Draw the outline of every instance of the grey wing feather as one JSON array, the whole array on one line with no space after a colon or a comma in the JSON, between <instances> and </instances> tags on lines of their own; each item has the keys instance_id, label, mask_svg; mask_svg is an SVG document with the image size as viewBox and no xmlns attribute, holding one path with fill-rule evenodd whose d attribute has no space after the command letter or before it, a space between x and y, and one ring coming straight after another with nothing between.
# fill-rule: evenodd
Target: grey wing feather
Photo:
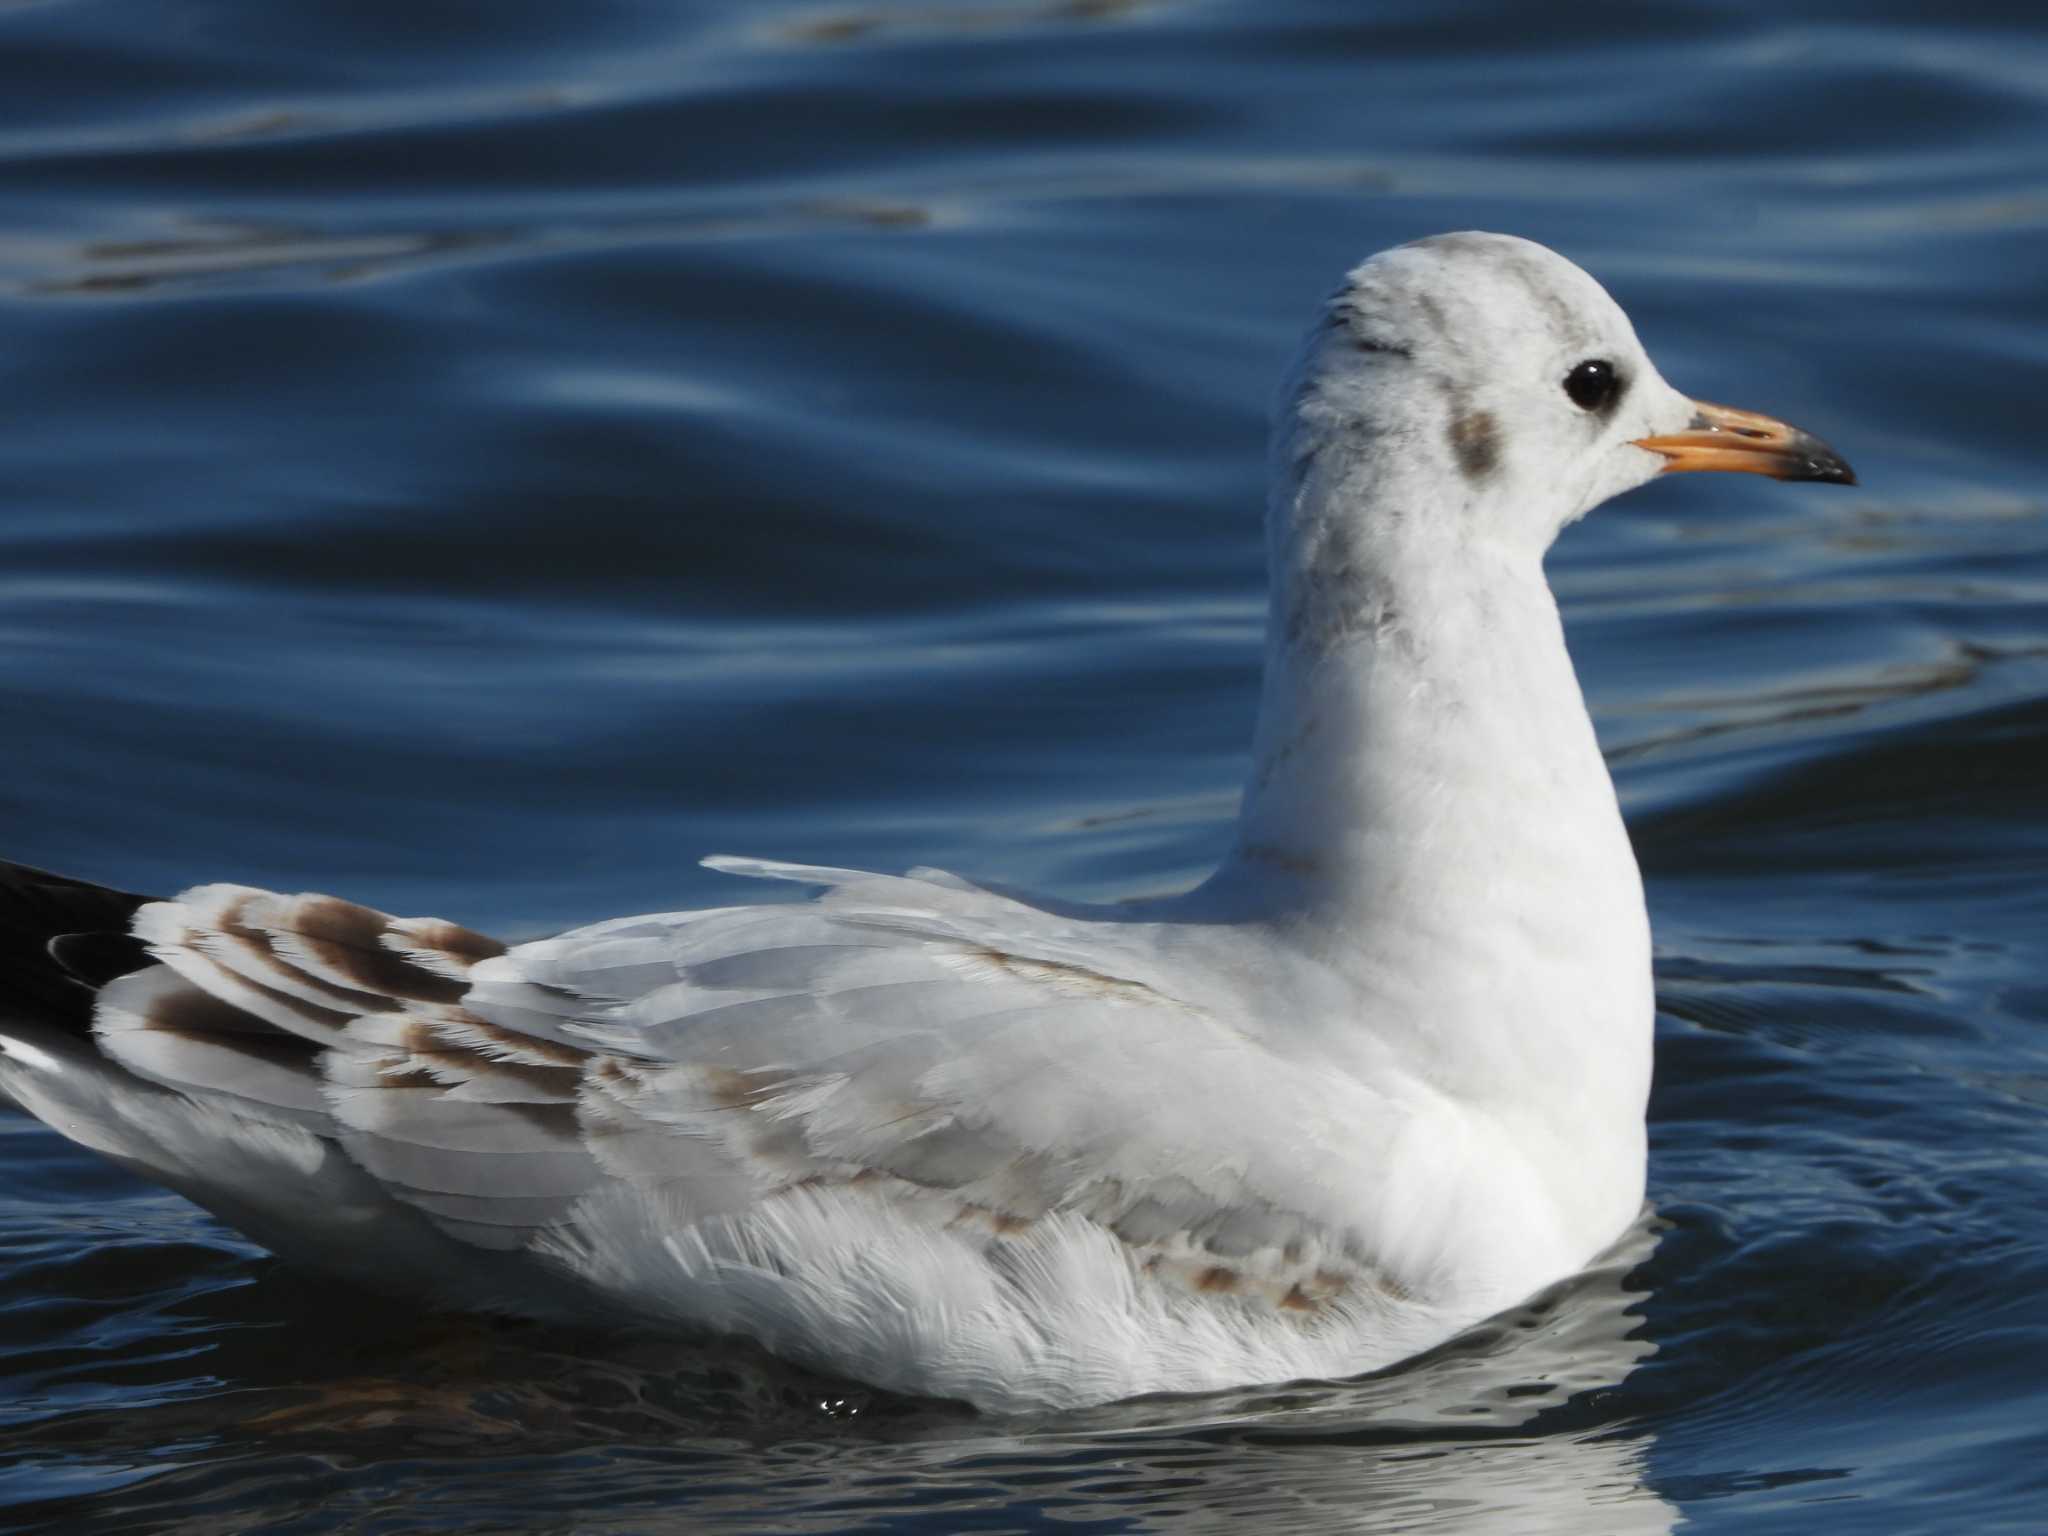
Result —
<instances>
[{"instance_id":1,"label":"grey wing feather","mask_svg":"<svg viewBox=\"0 0 2048 1536\"><path fill-rule=\"evenodd\" d=\"M720 861L731 872L826 886L818 902L625 918L512 949L438 919L402 919L330 898L211 885L141 909L135 927L160 963L103 991L96 1028L107 1055L150 1082L324 1139L387 1193L459 1243L496 1251L558 1245L606 1190L641 1190L683 1224L744 1215L784 1191L852 1186L928 1203L996 1238L1060 1211L1098 1223L1150 1266L1213 1287L1231 1264L1283 1299L1363 1252L1322 1150L1372 1107L1351 1087L1277 1063L1212 992L1188 995L1189 965L1165 961L1143 925L1054 912L955 880ZM1288 1076L1289 1123L1215 1137L1217 1118L1235 1114L1251 1079Z\"/></svg>"}]
</instances>

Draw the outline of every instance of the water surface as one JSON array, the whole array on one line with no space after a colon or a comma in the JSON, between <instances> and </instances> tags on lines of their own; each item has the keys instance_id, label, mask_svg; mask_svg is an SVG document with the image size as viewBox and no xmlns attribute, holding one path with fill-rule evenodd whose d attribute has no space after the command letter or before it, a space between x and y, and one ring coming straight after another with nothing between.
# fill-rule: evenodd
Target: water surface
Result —
<instances>
[{"instance_id":1,"label":"water surface","mask_svg":"<svg viewBox=\"0 0 2048 1536\"><path fill-rule=\"evenodd\" d=\"M1824 431L1864 476L1847 493L1698 476L1649 487L1568 534L1551 569L1650 883L1662 1005L1648 1225L1598 1273L1388 1377L1004 1424L806 1379L736 1353L423 1316L292 1275L191 1209L12 1114L0 1120L0 1499L15 1528L161 1530L1100 1530L2015 1531L2039 1528L2048 1467L2048 556L2039 413L2048 392L2048 37L2026 6L1579 5L1539 26L1504 0L1362 6L1242 0L968 0L840 5L46 0L0 8L0 853L143 890L212 879L327 890L522 936L626 911L759 897L694 866L713 850L891 868L919 862L1090 898L1166 890L1198 877L1223 846L1246 753L1262 620L1259 523L1266 396L1318 298L1359 255L1440 228L1503 228L1558 246L1612 287L1675 384Z\"/></svg>"}]
</instances>

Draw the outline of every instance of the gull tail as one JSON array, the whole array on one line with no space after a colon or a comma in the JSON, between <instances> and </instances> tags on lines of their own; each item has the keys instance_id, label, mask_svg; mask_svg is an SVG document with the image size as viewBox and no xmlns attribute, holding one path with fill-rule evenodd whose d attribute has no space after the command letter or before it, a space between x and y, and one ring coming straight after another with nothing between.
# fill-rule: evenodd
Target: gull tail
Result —
<instances>
[{"instance_id":1,"label":"gull tail","mask_svg":"<svg viewBox=\"0 0 2048 1536\"><path fill-rule=\"evenodd\" d=\"M439 1059L433 1030L467 986L467 968L503 947L452 923L398 918L323 896L285 897L235 886L199 886L165 902L0 860L0 1095L67 1138L189 1198L282 1257L377 1289L477 1309L554 1315L578 1309L553 1271L450 1237L415 1202L453 1199L434 1190L395 1192L358 1161L419 1151L357 1128L347 1117L354 1098L383 1104L384 1068L408 1060L403 1040L424 1039L422 1061ZM551 1106L530 1104L531 1091L491 1122L511 1139ZM368 1033L404 1037L398 1045L348 1036L359 1014ZM465 1105L468 1129L500 1109L494 1102ZM429 1094L405 1078L407 1105ZM574 1110L552 1105L554 1121L568 1121ZM502 1169L516 1158L474 1158Z\"/></svg>"},{"instance_id":2,"label":"gull tail","mask_svg":"<svg viewBox=\"0 0 2048 1536\"><path fill-rule=\"evenodd\" d=\"M151 1150L129 1106L170 1097L143 1084L108 1059L93 1029L99 989L125 975L149 970L153 957L131 930L134 917L152 898L0 859L0 1105L9 1101L72 1139L138 1171L154 1174Z\"/></svg>"}]
</instances>

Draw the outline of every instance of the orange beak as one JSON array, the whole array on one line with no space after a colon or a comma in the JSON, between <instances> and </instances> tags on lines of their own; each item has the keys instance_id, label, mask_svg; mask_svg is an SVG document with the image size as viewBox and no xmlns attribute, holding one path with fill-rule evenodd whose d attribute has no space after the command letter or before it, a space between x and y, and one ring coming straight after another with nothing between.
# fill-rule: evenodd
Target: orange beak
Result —
<instances>
[{"instance_id":1,"label":"orange beak","mask_svg":"<svg viewBox=\"0 0 2048 1536\"><path fill-rule=\"evenodd\" d=\"M1820 439L1771 417L1704 402L1694 402L1697 413L1689 430L1635 440L1634 445L1666 457L1663 473L1710 471L1758 473L1779 479L1856 484L1856 475L1844 459Z\"/></svg>"}]
</instances>

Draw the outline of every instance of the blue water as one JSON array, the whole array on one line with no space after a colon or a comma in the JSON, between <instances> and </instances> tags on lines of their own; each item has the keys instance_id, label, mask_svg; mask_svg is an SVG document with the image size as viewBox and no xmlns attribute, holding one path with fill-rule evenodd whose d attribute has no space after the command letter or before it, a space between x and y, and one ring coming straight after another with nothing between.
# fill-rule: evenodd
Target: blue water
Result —
<instances>
[{"instance_id":1,"label":"blue water","mask_svg":"<svg viewBox=\"0 0 2048 1536\"><path fill-rule=\"evenodd\" d=\"M1221 850L1246 755L1260 634L1262 430L1267 393L1318 297L1357 256L1440 228L1503 228L1558 246L1610 285L1675 384L1824 432L1863 475L1853 492L1696 476L1652 486L1568 533L1551 568L1650 884L1662 1005L1650 1183L1657 1217L1600 1271L1432 1358L1377 1379L1001 1425L679 1346L413 1314L285 1271L204 1216L8 1111L0 1128L0 1519L56 1530L864 1530L2026 1531L2048 1528L2048 551L2041 416L2048 385L2048 34L2033 7L1749 4L1316 4L1254 0L856 0L843 4L13 0L0 26L0 854L147 891L221 878L447 915L515 938L617 913L746 897L693 863L711 850L962 873L1099 898L1185 885Z\"/></svg>"}]
</instances>

